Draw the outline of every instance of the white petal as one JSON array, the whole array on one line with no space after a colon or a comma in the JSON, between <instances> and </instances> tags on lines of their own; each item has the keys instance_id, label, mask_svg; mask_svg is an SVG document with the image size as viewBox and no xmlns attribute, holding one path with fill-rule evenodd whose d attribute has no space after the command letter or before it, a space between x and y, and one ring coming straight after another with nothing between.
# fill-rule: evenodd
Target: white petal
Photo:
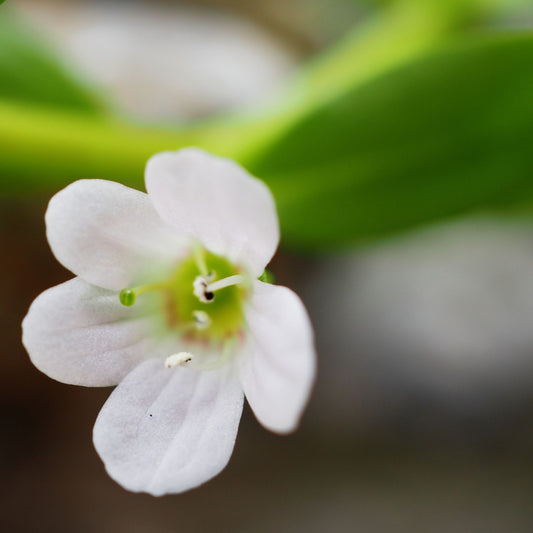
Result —
<instances>
[{"instance_id":1,"label":"white petal","mask_svg":"<svg viewBox=\"0 0 533 533\"><path fill-rule=\"evenodd\" d=\"M104 462L109 475L126 489L137 492L146 492L156 495L181 492L196 487L216 475L225 467L232 453L243 403L242 389L231 365L208 371L199 371L189 367L166 368L162 360L154 359L143 363L130 374L114 391L102 409L95 424L93 437L96 448Z\"/></svg>"},{"instance_id":2,"label":"white petal","mask_svg":"<svg viewBox=\"0 0 533 533\"><path fill-rule=\"evenodd\" d=\"M242 361L241 372L241 379L246 397L258 420L267 428L275 432L284 433L294 430L307 402L314 379L316 363L312 328L306 311L299 297L288 288L255 282L253 295L246 313L250 338Z\"/></svg>"},{"instance_id":3,"label":"white petal","mask_svg":"<svg viewBox=\"0 0 533 533\"><path fill-rule=\"evenodd\" d=\"M213 253L224 256L237 264L243 264L254 277L259 276L274 254L279 241L279 226L274 202L271 193L264 183L248 174L244 169L232 161L214 156L197 149L185 149L175 153L167 152L153 156L148 162L145 175L146 187L155 207L163 218L181 231L186 232L197 239Z\"/></svg>"},{"instance_id":4,"label":"white petal","mask_svg":"<svg viewBox=\"0 0 533 533\"><path fill-rule=\"evenodd\" d=\"M158 215L146 194L114 182L102 180L79 180L60 191L50 201L46 215L47 234L50 245L56 257L65 267L92 284L106 288L119 290L132 284L150 265L175 260L180 256L183 242L178 236L176 230L171 229Z\"/></svg>"},{"instance_id":5,"label":"white petal","mask_svg":"<svg viewBox=\"0 0 533 533\"><path fill-rule=\"evenodd\" d=\"M154 355L150 333L150 319L137 316L139 309L127 308L120 304L117 293L89 285L78 277L43 292L32 304L23 322L23 343L36 367L54 379L71 384L90 386L104 386L115 385L140 361Z\"/></svg>"}]
</instances>

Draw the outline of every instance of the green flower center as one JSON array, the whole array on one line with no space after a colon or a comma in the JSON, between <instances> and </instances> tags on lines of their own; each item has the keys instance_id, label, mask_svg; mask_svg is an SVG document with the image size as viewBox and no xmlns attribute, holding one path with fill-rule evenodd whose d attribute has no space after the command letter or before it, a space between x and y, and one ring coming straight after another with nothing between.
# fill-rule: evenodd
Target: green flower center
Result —
<instances>
[{"instance_id":1,"label":"green flower center","mask_svg":"<svg viewBox=\"0 0 533 533\"><path fill-rule=\"evenodd\" d=\"M160 300L167 328L180 331L183 336L190 340L220 342L236 336L243 326L244 320L243 302L250 290L241 270L224 258L200 248L195 248L194 253L180 262L170 277L163 281L120 291L120 302L126 306L134 305L138 296L148 292L158 292L161 296Z\"/></svg>"},{"instance_id":2,"label":"green flower center","mask_svg":"<svg viewBox=\"0 0 533 533\"><path fill-rule=\"evenodd\" d=\"M214 292L204 291L208 297L207 301L201 301L194 293L195 282L200 277L210 279L214 282L240 274L239 270L224 258L209 252L205 252L203 257L208 276L200 271L197 259L194 255L181 262L171 279L172 286L167 295L167 317L171 325L178 326L193 322L197 325L194 331L196 337L220 340L234 336L241 328L244 320L243 301L247 292L246 288L239 284L231 285ZM199 322L199 317L208 317L208 321Z\"/></svg>"}]
</instances>

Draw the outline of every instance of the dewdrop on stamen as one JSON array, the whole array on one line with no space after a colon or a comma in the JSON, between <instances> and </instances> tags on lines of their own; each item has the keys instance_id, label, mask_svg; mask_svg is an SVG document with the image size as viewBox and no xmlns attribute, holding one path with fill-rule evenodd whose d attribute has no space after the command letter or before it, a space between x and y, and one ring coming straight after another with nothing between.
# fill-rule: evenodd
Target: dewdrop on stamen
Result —
<instances>
[{"instance_id":1,"label":"dewdrop on stamen","mask_svg":"<svg viewBox=\"0 0 533 533\"><path fill-rule=\"evenodd\" d=\"M191 353L187 352L179 352L171 355L166 358L164 363L165 367L170 369L179 366L184 366L193 360L195 356Z\"/></svg>"}]
</instances>

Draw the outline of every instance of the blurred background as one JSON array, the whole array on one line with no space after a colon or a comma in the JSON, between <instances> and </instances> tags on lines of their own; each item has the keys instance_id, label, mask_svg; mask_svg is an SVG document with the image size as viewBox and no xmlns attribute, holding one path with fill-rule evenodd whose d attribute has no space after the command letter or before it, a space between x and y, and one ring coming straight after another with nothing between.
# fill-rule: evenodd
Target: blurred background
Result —
<instances>
[{"instance_id":1,"label":"blurred background","mask_svg":"<svg viewBox=\"0 0 533 533\"><path fill-rule=\"evenodd\" d=\"M513 41L513 58L528 50L516 64L505 60L508 83L490 73L498 54L461 68L461 83L445 85L435 98L425 90L417 94L418 71L390 98L382 90L395 82L393 71L421 58L424 72L450 70L441 53L434 61L428 56L441 45L455 50L467 35L531 35L533 8L526 2L466 2L444 0L424 24L424 49L401 48L410 38L409 25L387 49L391 8L397 20L407 20L417 1L297 0L100 1L10 0L0 7L0 45L8 14L48 48L69 77L113 111L113 121L159 128L164 136L178 125L193 124L221 116L270 115L270 106L290 86L288 102L298 101L300 69L319 56L318 69L339 42L361 46L349 63L362 81L359 98L379 97L400 114L372 121L364 114L342 132L349 150L362 151L346 182L361 205L359 211L337 199L339 213L320 219L322 206L340 183L331 167L312 166L329 181L312 210L322 225L304 234L302 216L316 187L311 169L295 186L285 179L300 160L317 158L314 143L340 124L349 107L329 108L322 133L312 137L304 125L322 120L313 106L290 132L269 140L256 159L242 155L257 175L266 179L278 197L286 240L271 266L279 283L293 287L307 304L315 327L320 366L314 393L298 433L281 438L262 429L246 407L230 465L214 480L186 494L157 498L125 492L108 477L92 445L92 425L110 390L67 386L53 381L33 368L20 342L20 323L36 294L72 276L55 261L46 243L43 217L49 197L66 182L85 176L120 179L113 161L108 176L80 160L78 172L62 165L61 151L31 148L36 129L23 130L24 119L3 103L12 102L36 115L40 89L24 103L16 63L27 57L0 46L0 135L0 161L1 330L3 338L1 463L3 528L11 532L284 532L529 532L533 530L533 227L530 217L531 171L533 53L527 42ZM387 120L416 139L419 182L410 175L400 182L396 168L408 169L392 150L397 145L407 160L404 138L392 139ZM427 115L438 121L436 144L446 147L444 160L426 140ZM479 91L465 91L466 107L446 89L466 86L480 74ZM55 122L42 122L43 139L76 113L66 108ZM442 11L452 5L459 24L442 31ZM334 103L341 100L327 75L321 83ZM337 244L336 220L352 233ZM372 166L368 157L391 160L390 169ZM490 136L491 126L498 132L482 147L473 140ZM333 68L331 76L345 81L343 68ZM464 124L454 117L467 109L471 113ZM433 117L437 102L449 115ZM410 109L400 96L414 94ZM218 142L224 146L226 129L220 128ZM445 178L462 177L447 188ZM443 179L428 189L432 175ZM366 65L367 52L377 59Z\"/></svg>"}]
</instances>

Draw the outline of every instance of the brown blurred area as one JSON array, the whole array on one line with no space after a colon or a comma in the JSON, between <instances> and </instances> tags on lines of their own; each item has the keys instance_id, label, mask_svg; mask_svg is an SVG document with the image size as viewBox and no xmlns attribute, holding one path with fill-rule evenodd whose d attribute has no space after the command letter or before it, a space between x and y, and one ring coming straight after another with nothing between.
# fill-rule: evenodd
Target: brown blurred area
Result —
<instances>
[{"instance_id":1,"label":"brown blurred area","mask_svg":"<svg viewBox=\"0 0 533 533\"><path fill-rule=\"evenodd\" d=\"M42 291L72 276L55 261L46 242L43 219L48 197L35 197L13 200L0 199L0 248L2 252L0 284L0 320L3 343L1 402L3 412L0 454L2 479L1 526L5 532L127 532L335 532L528 533L533 530L533 387L533 343L525 333L520 347L513 345L488 361L490 367L482 380L465 358L450 363L444 351L432 355L416 344L407 343L385 318L383 309L392 309L394 285L380 292L384 278L408 289L399 264L407 260L410 272L429 260L432 251L422 240L423 257L409 249L412 244L394 241L359 253L320 259L279 253L272 266L278 282L295 288L307 304L316 328L319 368L316 388L298 433L282 438L263 429L246 407L232 460L220 475L203 486L184 494L159 498L126 492L108 477L92 445L92 425L110 390L75 387L54 382L34 368L21 344L21 322L32 300ZM321 35L311 17L297 16L324 7L322 2L287 2L215 1L197 3L231 11L238 16L264 22L265 31L279 40L289 56L300 58L346 30L346 17L338 14L365 12L340 0L329 30ZM527 325L532 319L511 306L500 320ZM510 262L504 275L533 266L529 255ZM414 316L417 303L401 298L398 315ZM486 248L497 257L502 255L501 244L489 241ZM460 263L449 267L447 274L462 273ZM410 331L402 321L393 323L401 332ZM426 359L422 363L412 356L417 349ZM509 301L509 292L491 302ZM437 244L445 238L436 234L429 239ZM455 230L458 239L465 237L465 228ZM531 246L527 236L516 245ZM451 335L445 327L440 329L441 338ZM23 10L31 11L33 2L26 1ZM453 248L446 255L467 253ZM479 242L483 228L471 238ZM379 277L383 265L393 265ZM520 351L520 364L512 355ZM362 274L349 279L350 271ZM481 336L490 339L490 328ZM283 67L279 83L288 71ZM475 271L467 285L474 283Z\"/></svg>"},{"instance_id":2,"label":"brown blurred area","mask_svg":"<svg viewBox=\"0 0 533 533\"><path fill-rule=\"evenodd\" d=\"M340 347L324 342L326 336L317 323L320 369L316 390L300 430L289 437L278 437L261 428L246 408L231 463L216 479L186 494L158 498L126 492L108 477L91 443L92 424L110 389L91 389L58 384L37 371L31 364L20 342L20 321L37 293L70 277L53 259L44 238L43 217L47 198L32 201L2 202L1 211L3 261L1 322L4 341L2 404L4 411L1 445L3 490L2 505L4 531L39 532L310 531L429 531L438 533L455 531L528 532L533 522L530 498L533 489L531 413L517 411L469 420L447 416L437 405L402 407L388 405L382 390L342 390L343 382L331 382L331 373L340 378L345 371L331 355ZM279 282L304 287L313 280L318 264L281 254L273 265ZM346 397L346 413L329 412L320 400L333 395ZM303 291L304 300L311 297Z\"/></svg>"},{"instance_id":3,"label":"brown blurred area","mask_svg":"<svg viewBox=\"0 0 533 533\"><path fill-rule=\"evenodd\" d=\"M69 386L52 381L33 368L20 342L20 323L32 299L43 290L70 277L54 260L44 238L43 216L47 199L2 203L0 213L3 260L1 321L4 340L2 374L3 433L1 441L3 530L13 532L67 532L282 531L449 532L453 531L528 532L533 522L530 498L533 489L531 413L525 407L466 420L448 415L439 405L391 406L382 390L346 390L341 378L346 371L332 355L340 347L326 342L327 335L317 322L320 370L314 396L298 433L280 438L261 428L246 408L231 463L218 477L190 493L159 498L126 492L108 477L92 445L91 432L95 417L110 391ZM304 287L313 279L319 264L280 254L273 266L279 282ZM345 397L345 412L329 411L328 397ZM304 301L311 297L303 290Z\"/></svg>"}]
</instances>

